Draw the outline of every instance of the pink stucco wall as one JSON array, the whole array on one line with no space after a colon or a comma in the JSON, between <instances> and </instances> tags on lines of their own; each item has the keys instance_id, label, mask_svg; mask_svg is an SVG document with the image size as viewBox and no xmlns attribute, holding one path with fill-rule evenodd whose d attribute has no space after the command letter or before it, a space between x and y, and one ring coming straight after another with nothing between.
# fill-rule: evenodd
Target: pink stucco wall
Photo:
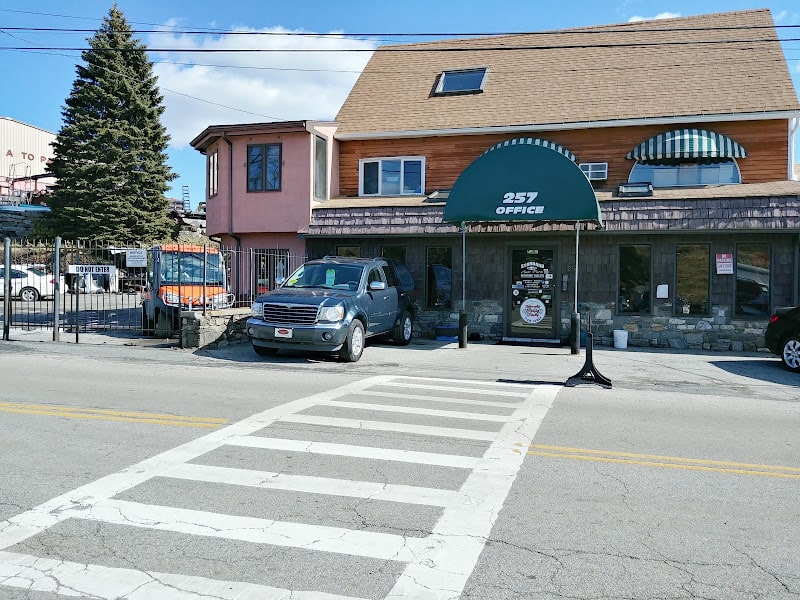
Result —
<instances>
[{"instance_id":1,"label":"pink stucco wall","mask_svg":"<svg viewBox=\"0 0 800 600\"><path fill-rule=\"evenodd\" d=\"M218 194L207 201L207 231L211 236L232 233L240 236L249 233L294 233L308 225L310 219L313 163L312 146L313 136L306 132L294 133L258 134L231 136L233 177L232 182L233 199L231 204L229 198L230 191L229 180L230 165L228 144L223 140L207 150L207 155L217 151L219 160ZM281 191L247 192L247 145L280 142L282 155Z\"/></svg>"}]
</instances>

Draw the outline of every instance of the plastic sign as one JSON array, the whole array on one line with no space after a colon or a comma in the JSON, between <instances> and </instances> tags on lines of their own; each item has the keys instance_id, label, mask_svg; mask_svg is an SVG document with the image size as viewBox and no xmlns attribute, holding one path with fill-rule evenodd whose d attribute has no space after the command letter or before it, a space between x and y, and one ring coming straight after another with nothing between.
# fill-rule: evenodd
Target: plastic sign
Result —
<instances>
[{"instance_id":1,"label":"plastic sign","mask_svg":"<svg viewBox=\"0 0 800 600\"><path fill-rule=\"evenodd\" d=\"M70 264L68 267L68 273L72 274L89 275L108 275L113 276L116 272L116 267L113 265L89 265L77 264L79 265Z\"/></svg>"}]
</instances>

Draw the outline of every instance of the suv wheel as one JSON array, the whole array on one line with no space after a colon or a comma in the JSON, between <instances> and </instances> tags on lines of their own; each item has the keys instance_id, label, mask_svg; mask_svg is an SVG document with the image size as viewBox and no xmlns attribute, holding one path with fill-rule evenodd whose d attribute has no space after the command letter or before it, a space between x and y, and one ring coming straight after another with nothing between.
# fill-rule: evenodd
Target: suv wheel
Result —
<instances>
[{"instance_id":1,"label":"suv wheel","mask_svg":"<svg viewBox=\"0 0 800 600\"><path fill-rule=\"evenodd\" d=\"M411 316L408 311L404 311L401 315L398 323L392 335L392 338L395 344L403 346L408 345L411 341L413 333L413 324Z\"/></svg>"},{"instance_id":2,"label":"suv wheel","mask_svg":"<svg viewBox=\"0 0 800 600\"><path fill-rule=\"evenodd\" d=\"M800 372L800 336L792 336L784 342L781 354L781 359L785 367L791 371Z\"/></svg>"},{"instance_id":3,"label":"suv wheel","mask_svg":"<svg viewBox=\"0 0 800 600\"><path fill-rule=\"evenodd\" d=\"M340 354L340 359L346 362L355 362L360 359L364 349L365 341L365 337L364 328L360 320L355 319L350 325L345 343Z\"/></svg>"}]
</instances>

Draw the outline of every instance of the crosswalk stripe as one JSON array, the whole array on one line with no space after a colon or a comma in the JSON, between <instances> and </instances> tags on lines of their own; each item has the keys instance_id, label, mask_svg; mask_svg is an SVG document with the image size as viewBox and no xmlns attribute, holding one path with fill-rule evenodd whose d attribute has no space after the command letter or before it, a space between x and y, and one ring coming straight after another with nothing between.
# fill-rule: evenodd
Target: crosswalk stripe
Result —
<instances>
[{"instance_id":1,"label":"crosswalk stripe","mask_svg":"<svg viewBox=\"0 0 800 600\"><path fill-rule=\"evenodd\" d=\"M506 408L519 408L519 402L503 402L495 401L475 400L463 398L434 396L429 396L416 394L398 393L366 390L357 393L360 396L369 396L393 398L399 401L405 399L426 401L436 403L446 403L493 407Z\"/></svg>"},{"instance_id":2,"label":"crosswalk stripe","mask_svg":"<svg viewBox=\"0 0 800 600\"><path fill-rule=\"evenodd\" d=\"M203 577L154 572L146 572L132 569L86 564L0 551L0 586L21 588L34 592L60 592L73 596L78 595L90 597L97 600L147 600L182 597L213 598L217 600L328 600L362 600L366 599L314 591L295 591L252 583L216 580Z\"/></svg>"},{"instance_id":3,"label":"crosswalk stripe","mask_svg":"<svg viewBox=\"0 0 800 600\"><path fill-rule=\"evenodd\" d=\"M411 463L469 469L473 468L480 462L478 458L468 456L432 453L366 446L340 444L255 436L238 436L227 439L226 444L246 447L330 455Z\"/></svg>"},{"instance_id":4,"label":"crosswalk stripe","mask_svg":"<svg viewBox=\"0 0 800 600\"><path fill-rule=\"evenodd\" d=\"M386 412L455 418L467 420L476 420L492 422L500 422L504 423L508 421L508 415L497 415L433 409L392 405L376 404L334 400L330 400L320 404L323 405L364 410L381 411Z\"/></svg>"},{"instance_id":5,"label":"crosswalk stripe","mask_svg":"<svg viewBox=\"0 0 800 600\"><path fill-rule=\"evenodd\" d=\"M413 384L413 388L441 391L451 391L456 392L489 395L503 397L518 397L521 401L526 398L530 394L531 386L528 386L528 390L511 391L492 389L481 389L474 386L471 381L469 387L460 387L443 385L421 384L417 383ZM389 381L378 384L382 386L409 388L409 384L397 381Z\"/></svg>"},{"instance_id":6,"label":"crosswalk stripe","mask_svg":"<svg viewBox=\"0 0 800 600\"><path fill-rule=\"evenodd\" d=\"M464 505L464 496L457 491L427 487L379 483L312 476L292 475L263 471L193 464L179 464L162 475L166 477L215 483L328 495L444 507L456 507Z\"/></svg>"},{"instance_id":7,"label":"crosswalk stripe","mask_svg":"<svg viewBox=\"0 0 800 600\"><path fill-rule=\"evenodd\" d=\"M324 526L233 515L159 505L152 505L120 500L103 500L79 514L78 518L104 523L242 541L257 544L264 544L365 557L383 560L411 562L418 551L431 551L423 538L407 538L400 535L356 530L338 527Z\"/></svg>"},{"instance_id":8,"label":"crosswalk stripe","mask_svg":"<svg viewBox=\"0 0 800 600\"><path fill-rule=\"evenodd\" d=\"M302 414L290 414L277 419L282 422L287 422L378 431L388 431L419 434L441 437L490 441L495 438L497 432L430 426L402 423L397 423L330 417L320 417Z\"/></svg>"},{"instance_id":9,"label":"crosswalk stripe","mask_svg":"<svg viewBox=\"0 0 800 600\"><path fill-rule=\"evenodd\" d=\"M420 382L427 381L432 382L437 385L452 384L461 384L467 387L465 389L474 390L481 387L485 388L489 391L496 389L501 389L504 391L511 389L517 389L523 392L526 397L532 389L530 383L518 382L451 379L436 377L423 377L398 375L391 377L391 382L395 384L400 384L406 386L419 386ZM378 385L385 385L382 382Z\"/></svg>"}]
</instances>

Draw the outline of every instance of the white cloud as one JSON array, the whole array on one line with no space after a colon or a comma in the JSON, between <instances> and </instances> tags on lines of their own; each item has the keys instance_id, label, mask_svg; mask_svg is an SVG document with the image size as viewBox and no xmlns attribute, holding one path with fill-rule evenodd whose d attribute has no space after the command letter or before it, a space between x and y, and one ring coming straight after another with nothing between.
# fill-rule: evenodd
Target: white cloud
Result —
<instances>
[{"instance_id":1,"label":"white cloud","mask_svg":"<svg viewBox=\"0 0 800 600\"><path fill-rule=\"evenodd\" d=\"M787 10L783 10L773 15L774 20L776 24L783 25L796 25L800 24L800 12L790 12Z\"/></svg>"},{"instance_id":2,"label":"white cloud","mask_svg":"<svg viewBox=\"0 0 800 600\"><path fill-rule=\"evenodd\" d=\"M154 34L146 44L153 49L220 50L224 49L249 50L244 52L151 52L155 73L158 77L166 109L162 119L171 137L171 147L184 149L193 138L209 125L309 119L329 120L334 117L377 44L369 41L347 39L339 35L320 37L283 35L291 32L281 28L260 29L239 28L236 35L207 36ZM334 52L340 49L356 49L360 52ZM321 52L299 52L294 50L321 50ZM260 31L279 35L259 35ZM265 53L252 50L271 50Z\"/></svg>"},{"instance_id":3,"label":"white cloud","mask_svg":"<svg viewBox=\"0 0 800 600\"><path fill-rule=\"evenodd\" d=\"M679 18L681 15L680 13L662 12L653 17L634 16L629 18L627 22L638 22L652 20Z\"/></svg>"}]
</instances>

